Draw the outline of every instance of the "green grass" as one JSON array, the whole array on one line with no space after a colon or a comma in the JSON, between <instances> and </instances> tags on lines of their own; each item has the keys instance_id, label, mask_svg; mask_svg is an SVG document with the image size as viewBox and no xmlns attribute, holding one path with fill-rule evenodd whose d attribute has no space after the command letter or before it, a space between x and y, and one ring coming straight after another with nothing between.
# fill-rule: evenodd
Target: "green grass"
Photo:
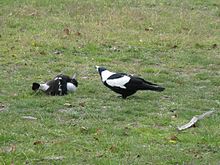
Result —
<instances>
[{"instance_id":1,"label":"green grass","mask_svg":"<svg viewBox=\"0 0 220 165\"><path fill-rule=\"evenodd\" d=\"M101 164L220 164L219 152L220 146L219 120L220 97L219 93L220 85L219 79L220 75L220 4L219 0L170 1L160 0L120 1L100 0L83 1L75 0L16 0L1 0L0 5L0 105L0 164ZM119 99L117 95L103 86L94 68L95 65L106 66L109 70L134 74L167 87L163 93L148 92L139 92L125 100ZM79 83L79 87L76 93L61 97L47 96L41 92L35 93L31 91L31 86L34 81L40 82L48 80L61 72L70 75L76 72ZM176 131L177 126L187 122L195 115L200 114L211 109L216 111L214 115L198 123L197 127L181 132ZM37 120L30 120L22 118L24 116L34 116ZM66 34L65 29L69 29L70 33ZM57 50L63 53L55 54Z\"/></svg>"}]
</instances>

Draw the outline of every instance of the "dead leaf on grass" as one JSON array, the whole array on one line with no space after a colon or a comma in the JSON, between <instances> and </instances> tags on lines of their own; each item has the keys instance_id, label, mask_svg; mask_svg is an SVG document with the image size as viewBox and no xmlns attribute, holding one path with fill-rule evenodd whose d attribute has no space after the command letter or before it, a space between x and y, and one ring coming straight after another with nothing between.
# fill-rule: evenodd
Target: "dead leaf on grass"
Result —
<instances>
[{"instance_id":1,"label":"dead leaf on grass","mask_svg":"<svg viewBox=\"0 0 220 165\"><path fill-rule=\"evenodd\" d=\"M85 132L89 129L87 128L83 126L80 128L81 132Z\"/></svg>"},{"instance_id":2,"label":"dead leaf on grass","mask_svg":"<svg viewBox=\"0 0 220 165\"><path fill-rule=\"evenodd\" d=\"M212 47L214 49L218 47L217 44L213 44Z\"/></svg>"},{"instance_id":3,"label":"dead leaf on grass","mask_svg":"<svg viewBox=\"0 0 220 165\"><path fill-rule=\"evenodd\" d=\"M33 12L28 15L31 16L33 17L38 15L38 12L36 11Z\"/></svg>"},{"instance_id":4,"label":"dead leaf on grass","mask_svg":"<svg viewBox=\"0 0 220 165\"><path fill-rule=\"evenodd\" d=\"M80 101L79 106L84 107L85 107L85 102L81 102Z\"/></svg>"},{"instance_id":5,"label":"dead leaf on grass","mask_svg":"<svg viewBox=\"0 0 220 165\"><path fill-rule=\"evenodd\" d=\"M32 144L35 145L45 144L45 142L43 141L37 140L39 141L36 141Z\"/></svg>"},{"instance_id":6,"label":"dead leaf on grass","mask_svg":"<svg viewBox=\"0 0 220 165\"><path fill-rule=\"evenodd\" d=\"M174 45L170 48L176 49L174 48L178 48L178 46L177 45Z\"/></svg>"},{"instance_id":7,"label":"dead leaf on grass","mask_svg":"<svg viewBox=\"0 0 220 165\"><path fill-rule=\"evenodd\" d=\"M63 109L59 109L58 112L65 113L69 112L69 110Z\"/></svg>"},{"instance_id":8,"label":"dead leaf on grass","mask_svg":"<svg viewBox=\"0 0 220 165\"><path fill-rule=\"evenodd\" d=\"M123 133L124 136L128 136L129 134L127 130L126 129Z\"/></svg>"},{"instance_id":9,"label":"dead leaf on grass","mask_svg":"<svg viewBox=\"0 0 220 165\"><path fill-rule=\"evenodd\" d=\"M115 144L114 144L108 149L110 150L108 151L115 152L117 148Z\"/></svg>"},{"instance_id":10,"label":"dead leaf on grass","mask_svg":"<svg viewBox=\"0 0 220 165\"><path fill-rule=\"evenodd\" d=\"M58 55L63 55L61 54L65 51L60 50L56 50L52 53Z\"/></svg>"},{"instance_id":11,"label":"dead leaf on grass","mask_svg":"<svg viewBox=\"0 0 220 165\"><path fill-rule=\"evenodd\" d=\"M65 105L63 106L72 107L72 104L71 104L67 102L63 104Z\"/></svg>"},{"instance_id":12,"label":"dead leaf on grass","mask_svg":"<svg viewBox=\"0 0 220 165\"><path fill-rule=\"evenodd\" d=\"M47 52L43 51L38 52L42 55L46 55L46 53Z\"/></svg>"},{"instance_id":13,"label":"dead leaf on grass","mask_svg":"<svg viewBox=\"0 0 220 165\"><path fill-rule=\"evenodd\" d=\"M14 161L12 160L10 164L10 165L14 165Z\"/></svg>"},{"instance_id":14,"label":"dead leaf on grass","mask_svg":"<svg viewBox=\"0 0 220 165\"><path fill-rule=\"evenodd\" d=\"M87 76L84 76L80 78L84 79L89 79L89 77Z\"/></svg>"},{"instance_id":15,"label":"dead leaf on grass","mask_svg":"<svg viewBox=\"0 0 220 165\"><path fill-rule=\"evenodd\" d=\"M38 119L32 116L22 116L22 119L32 120L36 120Z\"/></svg>"},{"instance_id":16,"label":"dead leaf on grass","mask_svg":"<svg viewBox=\"0 0 220 165\"><path fill-rule=\"evenodd\" d=\"M99 141L99 138L96 136L92 137L97 141Z\"/></svg>"},{"instance_id":17,"label":"dead leaf on grass","mask_svg":"<svg viewBox=\"0 0 220 165\"><path fill-rule=\"evenodd\" d=\"M99 141L99 138L98 138L102 131L99 127L98 129L97 127L96 132L94 135L94 139L98 141Z\"/></svg>"},{"instance_id":18,"label":"dead leaf on grass","mask_svg":"<svg viewBox=\"0 0 220 165\"><path fill-rule=\"evenodd\" d=\"M97 128L96 131L95 135L99 135L101 132L102 131L101 128Z\"/></svg>"},{"instance_id":19,"label":"dead leaf on grass","mask_svg":"<svg viewBox=\"0 0 220 165\"><path fill-rule=\"evenodd\" d=\"M179 116L176 114L176 110L174 109L170 110L171 113L172 111L171 119L175 119Z\"/></svg>"},{"instance_id":20,"label":"dead leaf on grass","mask_svg":"<svg viewBox=\"0 0 220 165\"><path fill-rule=\"evenodd\" d=\"M6 106L2 103L0 103L0 112L5 111L6 110Z\"/></svg>"},{"instance_id":21,"label":"dead leaf on grass","mask_svg":"<svg viewBox=\"0 0 220 165\"><path fill-rule=\"evenodd\" d=\"M81 36L81 33L79 32L74 33L78 36Z\"/></svg>"},{"instance_id":22,"label":"dead leaf on grass","mask_svg":"<svg viewBox=\"0 0 220 165\"><path fill-rule=\"evenodd\" d=\"M177 114L173 114L171 117L172 119L176 119L177 118Z\"/></svg>"},{"instance_id":23,"label":"dead leaf on grass","mask_svg":"<svg viewBox=\"0 0 220 165\"><path fill-rule=\"evenodd\" d=\"M51 156L43 158L45 160L62 160L66 157L62 156Z\"/></svg>"},{"instance_id":24,"label":"dead leaf on grass","mask_svg":"<svg viewBox=\"0 0 220 165\"><path fill-rule=\"evenodd\" d=\"M179 140L177 136L178 135L171 135L168 139L169 142L172 143L177 143L178 139Z\"/></svg>"},{"instance_id":25,"label":"dead leaf on grass","mask_svg":"<svg viewBox=\"0 0 220 165\"><path fill-rule=\"evenodd\" d=\"M136 157L139 158L142 156L138 154Z\"/></svg>"},{"instance_id":26,"label":"dead leaf on grass","mask_svg":"<svg viewBox=\"0 0 220 165\"><path fill-rule=\"evenodd\" d=\"M2 148L1 150L6 153L11 153L16 151L16 146L17 145L13 144L9 146L7 146Z\"/></svg>"},{"instance_id":27,"label":"dead leaf on grass","mask_svg":"<svg viewBox=\"0 0 220 165\"><path fill-rule=\"evenodd\" d=\"M102 153L98 152L97 154L96 152L96 157L100 157L99 158L104 156L104 153Z\"/></svg>"},{"instance_id":28,"label":"dead leaf on grass","mask_svg":"<svg viewBox=\"0 0 220 165\"><path fill-rule=\"evenodd\" d=\"M145 31L153 31L153 28L152 27L149 27L145 28Z\"/></svg>"},{"instance_id":29,"label":"dead leaf on grass","mask_svg":"<svg viewBox=\"0 0 220 165\"><path fill-rule=\"evenodd\" d=\"M166 100L171 99L173 98L170 96L165 95L160 97L163 99L168 99Z\"/></svg>"},{"instance_id":30,"label":"dead leaf on grass","mask_svg":"<svg viewBox=\"0 0 220 165\"><path fill-rule=\"evenodd\" d=\"M179 138L175 135L173 135L170 137L170 141L171 140L177 141L178 139Z\"/></svg>"},{"instance_id":31,"label":"dead leaf on grass","mask_svg":"<svg viewBox=\"0 0 220 165\"><path fill-rule=\"evenodd\" d=\"M67 28L66 28L63 30L65 35L70 35L70 30Z\"/></svg>"},{"instance_id":32,"label":"dead leaf on grass","mask_svg":"<svg viewBox=\"0 0 220 165\"><path fill-rule=\"evenodd\" d=\"M109 48L110 51L119 52L120 52L120 48L116 47L117 46L113 46Z\"/></svg>"}]
</instances>

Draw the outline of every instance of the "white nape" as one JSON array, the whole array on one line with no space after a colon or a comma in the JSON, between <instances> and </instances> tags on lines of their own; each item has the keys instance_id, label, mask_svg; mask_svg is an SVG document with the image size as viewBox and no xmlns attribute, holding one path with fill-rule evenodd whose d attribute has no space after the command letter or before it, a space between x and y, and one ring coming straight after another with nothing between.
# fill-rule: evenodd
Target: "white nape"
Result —
<instances>
[{"instance_id":1,"label":"white nape","mask_svg":"<svg viewBox=\"0 0 220 165\"><path fill-rule=\"evenodd\" d=\"M116 73L112 72L111 72L107 70L105 70L101 72L101 77L103 82L104 82L112 75Z\"/></svg>"},{"instance_id":2,"label":"white nape","mask_svg":"<svg viewBox=\"0 0 220 165\"><path fill-rule=\"evenodd\" d=\"M43 91L45 91L50 87L46 84L40 84L40 85L39 89Z\"/></svg>"},{"instance_id":3,"label":"white nape","mask_svg":"<svg viewBox=\"0 0 220 165\"><path fill-rule=\"evenodd\" d=\"M72 92L76 91L77 88L76 87L73 83L67 83L67 91Z\"/></svg>"},{"instance_id":4,"label":"white nape","mask_svg":"<svg viewBox=\"0 0 220 165\"><path fill-rule=\"evenodd\" d=\"M106 81L107 84L113 87L119 87L125 89L127 88L124 86L124 85L129 82L131 78L127 76L123 76L123 77L115 79L111 79L107 80Z\"/></svg>"}]
</instances>

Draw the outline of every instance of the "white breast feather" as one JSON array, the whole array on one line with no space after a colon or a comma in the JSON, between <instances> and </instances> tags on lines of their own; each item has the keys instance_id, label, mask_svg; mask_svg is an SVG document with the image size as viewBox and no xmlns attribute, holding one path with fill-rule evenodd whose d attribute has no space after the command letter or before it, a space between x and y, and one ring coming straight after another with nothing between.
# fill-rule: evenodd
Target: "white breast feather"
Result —
<instances>
[{"instance_id":1,"label":"white breast feather","mask_svg":"<svg viewBox=\"0 0 220 165\"><path fill-rule=\"evenodd\" d=\"M71 83L67 83L67 89L69 92L73 92L76 91L76 86L75 85Z\"/></svg>"},{"instance_id":2,"label":"white breast feather","mask_svg":"<svg viewBox=\"0 0 220 165\"><path fill-rule=\"evenodd\" d=\"M130 77L126 76L123 76L123 77L115 79L111 79L107 80L106 81L107 84L113 87L119 87L125 89L127 88L124 86L124 85L130 81Z\"/></svg>"}]
</instances>

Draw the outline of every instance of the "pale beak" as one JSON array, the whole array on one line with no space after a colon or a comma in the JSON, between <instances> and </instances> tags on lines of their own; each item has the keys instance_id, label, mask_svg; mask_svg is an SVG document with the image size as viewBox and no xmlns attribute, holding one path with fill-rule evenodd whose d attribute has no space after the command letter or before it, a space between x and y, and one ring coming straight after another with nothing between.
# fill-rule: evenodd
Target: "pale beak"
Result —
<instances>
[{"instance_id":1,"label":"pale beak","mask_svg":"<svg viewBox=\"0 0 220 165\"><path fill-rule=\"evenodd\" d=\"M75 79L76 77L76 72L72 77L72 79Z\"/></svg>"},{"instance_id":2,"label":"pale beak","mask_svg":"<svg viewBox=\"0 0 220 165\"><path fill-rule=\"evenodd\" d=\"M98 70L99 66L96 65L95 67L98 72Z\"/></svg>"}]
</instances>

